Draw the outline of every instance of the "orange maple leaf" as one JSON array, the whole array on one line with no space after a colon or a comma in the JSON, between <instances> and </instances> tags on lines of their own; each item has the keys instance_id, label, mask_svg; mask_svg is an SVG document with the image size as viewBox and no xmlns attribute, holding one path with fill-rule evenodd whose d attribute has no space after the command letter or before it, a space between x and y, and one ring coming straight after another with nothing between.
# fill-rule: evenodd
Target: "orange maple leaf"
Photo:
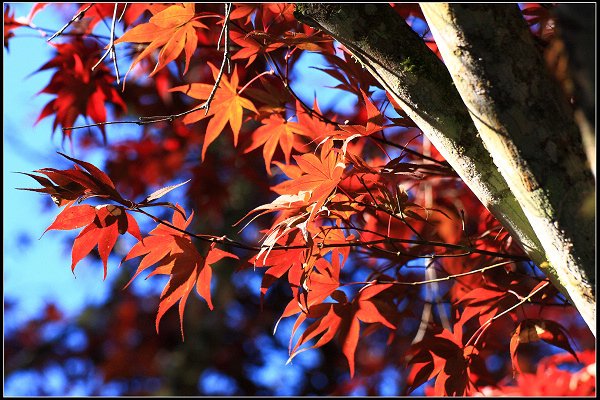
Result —
<instances>
[{"instance_id":1,"label":"orange maple leaf","mask_svg":"<svg viewBox=\"0 0 600 400\"><path fill-rule=\"evenodd\" d=\"M186 124L190 124L208 117L213 117L208 123L202 151L202 160L204 160L205 154L208 146L220 135L228 121L233 132L234 140L234 146L237 146L238 138L242 123L243 111L244 108L258 114L258 112L251 101L240 96L237 91L239 80L236 66L231 76L231 82L224 74L222 77L207 114L204 109L200 109L185 116L182 121ZM181 86L170 89L171 92L176 91L182 92L193 98L201 100L207 100L213 89L213 84L195 83L187 85ZM219 71L214 65L208 62L216 82Z\"/></svg>"},{"instance_id":2,"label":"orange maple leaf","mask_svg":"<svg viewBox=\"0 0 600 400\"><path fill-rule=\"evenodd\" d=\"M273 114L268 118L261 121L264 125L255 130L252 135L252 144L244 151L247 153L263 145L263 155L267 171L271 176L271 161L278 143L285 156L286 164L290 164L290 154L298 139L296 135L311 136L300 123L286 121L280 114Z\"/></svg>"},{"instance_id":3,"label":"orange maple leaf","mask_svg":"<svg viewBox=\"0 0 600 400\"><path fill-rule=\"evenodd\" d=\"M307 241L309 236L309 225L337 187L343 176L345 165L338 150L333 148L333 143L330 139L322 144L320 159L311 153L294 157L299 167L284 166L283 170L292 175L293 179L280 183L270 189L281 195L271 203L262 205L250 211L243 219L255 213L253 220L262 215L277 211L292 211L291 215L278 222L273 226L264 240L257 258L261 256L263 252L267 251L266 258L278 240L298 227Z\"/></svg>"},{"instance_id":4,"label":"orange maple leaf","mask_svg":"<svg viewBox=\"0 0 600 400\"><path fill-rule=\"evenodd\" d=\"M336 131L335 125L323 121L315 115L323 115L323 113L320 109L316 98L315 97L312 108L307 111L298 100L296 103L296 110L298 121L298 123L305 127L306 131L312 133L312 138L316 143L320 142L326 138L334 136Z\"/></svg>"},{"instance_id":5,"label":"orange maple leaf","mask_svg":"<svg viewBox=\"0 0 600 400\"><path fill-rule=\"evenodd\" d=\"M158 333L161 318L175 303L179 302L179 312L182 336L183 338L183 317L186 301L195 286L199 295L205 299L210 309L213 309L210 290L212 271L211 265L226 257L238 259L236 255L217 249L213 243L206 257L202 256L191 241L190 236L180 231L161 224L150 232L150 236L139 242L132 248L123 261L138 257L143 255L139 267L127 286L144 270L157 263L157 267L147 276L160 275L170 275L169 280L162 292L156 322L156 329ZM178 211L174 211L172 225L184 231L193 218L193 212L187 220L181 207L177 204Z\"/></svg>"},{"instance_id":6,"label":"orange maple leaf","mask_svg":"<svg viewBox=\"0 0 600 400\"><path fill-rule=\"evenodd\" d=\"M195 28L208 29L208 27L197 20L204 16L196 16L194 3L184 3L180 5L173 5L159 12L149 19L148 23L140 24L129 30L121 37L115 41L115 44L126 42L137 43L150 43L137 57L131 65L126 75L144 58L157 49L162 47L158 57L158 61L154 69L149 76L152 76L167 64L177 58L185 48L186 60L183 74L187 72L191 58L197 47L198 39Z\"/></svg>"},{"instance_id":7,"label":"orange maple leaf","mask_svg":"<svg viewBox=\"0 0 600 400\"><path fill-rule=\"evenodd\" d=\"M364 91L360 90L367 113L367 121L365 126L361 125L340 125L340 128L348 134L340 134L338 138L343 138L364 136L368 136L385 128L384 123L384 117L377 108L371 101Z\"/></svg>"},{"instance_id":8,"label":"orange maple leaf","mask_svg":"<svg viewBox=\"0 0 600 400\"><path fill-rule=\"evenodd\" d=\"M244 24L248 24L252 23L252 17L259 8L261 6L258 4L234 4L234 8L230 14L230 20L234 21L234 20L238 19L247 18Z\"/></svg>"},{"instance_id":9,"label":"orange maple leaf","mask_svg":"<svg viewBox=\"0 0 600 400\"><path fill-rule=\"evenodd\" d=\"M302 192L310 192L309 202L315 204L308 220L312 220L314 216L324 204L333 190L337 187L338 183L341 181L345 166L343 158L333 147L333 142L330 139L323 144L321 149L320 158L311 153L293 157L304 174L298 178L290 181L286 181L272 188L275 191L280 194L298 194Z\"/></svg>"},{"instance_id":10,"label":"orange maple leaf","mask_svg":"<svg viewBox=\"0 0 600 400\"><path fill-rule=\"evenodd\" d=\"M393 285L387 284L378 284L363 287L352 302L347 302L344 294L339 292L336 296L337 303L328 303L315 304L306 312L300 313L294 325L292 332L292 337L303 322L307 319L317 319L309 325L292 348L290 342L290 356L288 363L296 356L304 351L320 347L332 340L337 335L339 341L342 345L342 350L349 364L350 376L354 375L355 354L360 334L360 322L369 324L378 323L392 329L396 329L394 325L384 316L373 302L372 298ZM301 348L301 346L322 333L322 335L313 345Z\"/></svg>"}]
</instances>

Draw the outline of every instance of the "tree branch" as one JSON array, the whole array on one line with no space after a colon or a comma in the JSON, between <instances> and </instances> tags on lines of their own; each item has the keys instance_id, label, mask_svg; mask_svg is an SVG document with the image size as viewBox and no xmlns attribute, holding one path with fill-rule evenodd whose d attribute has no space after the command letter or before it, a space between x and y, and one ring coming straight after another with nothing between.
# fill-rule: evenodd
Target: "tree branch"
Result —
<instances>
[{"instance_id":1,"label":"tree branch","mask_svg":"<svg viewBox=\"0 0 600 400\"><path fill-rule=\"evenodd\" d=\"M95 5L95 3L91 3L89 6L82 10L78 13L68 22L60 29L49 38L48 37L47 42L49 42L55 38L59 36L71 25L75 22L82 18L89 9Z\"/></svg>"},{"instance_id":2,"label":"tree branch","mask_svg":"<svg viewBox=\"0 0 600 400\"><path fill-rule=\"evenodd\" d=\"M327 32L349 49L390 93L408 115L422 130L480 200L522 246L536 264L545 271L554 284L563 294L568 295L565 285L549 267L547 249L543 247L528 218L486 149L472 120L445 66L429 49L421 39L392 8L385 4L304 4L297 4L295 15L300 21ZM569 145L565 144L557 148L558 152ZM590 246L592 253L595 246Z\"/></svg>"},{"instance_id":3,"label":"tree branch","mask_svg":"<svg viewBox=\"0 0 600 400\"><path fill-rule=\"evenodd\" d=\"M435 247L443 247L451 249L462 250L466 252L454 256L467 256L475 253L489 256L498 257L519 261L529 261L529 258L518 255L509 254L474 248L469 246L434 241L383 237L385 238L368 241L353 241L333 243L321 243L320 248L362 247L371 248L377 244L394 243L402 243L420 245L427 245ZM260 251L264 247L258 246L250 245L230 239L226 236L219 237L214 235L197 234L177 227L170 223L147 212L141 208L135 205L128 208L132 211L139 212L149 217L158 223L166 226L177 231L207 242L217 242L224 245L251 251ZM312 248L312 245L307 244L303 245L274 245L271 250L281 250L304 249ZM448 257L453 256L446 254L437 255L433 254L427 256L427 258ZM393 254L402 255L397 252L393 252Z\"/></svg>"},{"instance_id":4,"label":"tree branch","mask_svg":"<svg viewBox=\"0 0 600 400\"><path fill-rule=\"evenodd\" d=\"M115 41L115 29L117 18L118 3L115 3L114 8L111 27L110 30L110 42L108 48L103 55L99 60L91 69L93 71L95 70L106 57L106 56L110 54L114 66L116 77L117 84L121 83L120 82L119 71L118 67L114 41ZM123 14L125 10L124 7Z\"/></svg>"}]
</instances>

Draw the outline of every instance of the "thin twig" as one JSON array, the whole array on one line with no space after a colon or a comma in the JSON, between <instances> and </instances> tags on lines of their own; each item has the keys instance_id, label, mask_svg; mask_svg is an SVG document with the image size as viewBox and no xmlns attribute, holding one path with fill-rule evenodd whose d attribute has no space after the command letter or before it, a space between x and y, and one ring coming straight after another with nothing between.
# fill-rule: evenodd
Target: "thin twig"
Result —
<instances>
[{"instance_id":1,"label":"thin twig","mask_svg":"<svg viewBox=\"0 0 600 400\"><path fill-rule=\"evenodd\" d=\"M117 63L117 59L115 49L115 29L117 18L118 3L115 3L114 8L111 27L110 39L109 47L103 55L99 60L91 69L93 71L98 67L107 56L109 53L112 59L116 75L116 80L118 85L120 83L119 72Z\"/></svg>"},{"instance_id":2,"label":"thin twig","mask_svg":"<svg viewBox=\"0 0 600 400\"><path fill-rule=\"evenodd\" d=\"M429 323L432 318L432 312L433 304L425 303L422 312L420 324L417 333L411 343L411 345L420 342L425 336ZM432 260L425 268L425 275L428 280L432 279L435 280L435 268L430 268L435 261L436 260ZM426 287L426 299L432 301L433 299L430 293L434 291L434 289L437 293L437 283L432 282L432 287ZM439 297L436 297L435 300L439 300Z\"/></svg>"},{"instance_id":3,"label":"thin twig","mask_svg":"<svg viewBox=\"0 0 600 400\"><path fill-rule=\"evenodd\" d=\"M405 284L412 285L420 285L428 283L434 283L446 281L453 279L478 273L482 273L488 270L502 266L514 263L516 261L505 261L470 271L465 272L456 274L449 275L444 277L415 282L406 283L402 281L394 284L401 285Z\"/></svg>"},{"instance_id":4,"label":"thin twig","mask_svg":"<svg viewBox=\"0 0 600 400\"><path fill-rule=\"evenodd\" d=\"M207 103L206 102L193 109L176 114L167 115L159 116L143 116L139 117L140 124L149 124L163 121L167 121L171 122L176 119L191 113L198 111L207 107Z\"/></svg>"},{"instance_id":5,"label":"thin twig","mask_svg":"<svg viewBox=\"0 0 600 400\"><path fill-rule=\"evenodd\" d=\"M390 281L382 281L378 280L350 282L344 285L349 285L382 284L388 284L406 286L416 286L447 281L465 276L484 272L488 270L509 264L516 262L514 261L505 261L470 271L456 274L449 275L441 278L430 279L419 281L412 282ZM529 297L530 297L536 293L532 293ZM500 313L497 317L501 316ZM539 291L539 289L535 292ZM510 308L513 309L514 307Z\"/></svg>"},{"instance_id":6,"label":"thin twig","mask_svg":"<svg viewBox=\"0 0 600 400\"><path fill-rule=\"evenodd\" d=\"M377 201L374 196L369 189L365 182L363 177L356 175L359 181L364 187L371 198L376 208L378 208L380 207Z\"/></svg>"},{"instance_id":7,"label":"thin twig","mask_svg":"<svg viewBox=\"0 0 600 400\"><path fill-rule=\"evenodd\" d=\"M60 34L63 36L84 37L88 37L96 39L101 39L107 40L111 39L107 36L89 33L81 32L64 32ZM25 25L21 27L27 28L38 31L41 37L48 37L47 33L56 33L56 30L43 27L33 26L29 25ZM22 33L14 37L16 38L21 37L25 37ZM34 36L25 36L27 37L34 37Z\"/></svg>"},{"instance_id":8,"label":"thin twig","mask_svg":"<svg viewBox=\"0 0 600 400\"><path fill-rule=\"evenodd\" d=\"M551 281L546 281L546 282L526 296L521 298L519 302L511 307L487 320L471 337L465 345L465 348L475 338L473 345L475 347L480 339L488 328L491 326L492 322L507 314L511 311L522 305L530 299L536 294L549 285Z\"/></svg>"},{"instance_id":9,"label":"thin twig","mask_svg":"<svg viewBox=\"0 0 600 400\"><path fill-rule=\"evenodd\" d=\"M127 9L128 5L128 3L124 3L124 6L120 16L119 16L118 20L120 23L123 18Z\"/></svg>"},{"instance_id":10,"label":"thin twig","mask_svg":"<svg viewBox=\"0 0 600 400\"><path fill-rule=\"evenodd\" d=\"M90 3L90 5L78 13L58 31L49 38L47 39L47 43L48 42L55 38L59 36L71 25L75 22L82 18L85 14L91 7L95 5L95 3Z\"/></svg>"},{"instance_id":11,"label":"thin twig","mask_svg":"<svg viewBox=\"0 0 600 400\"><path fill-rule=\"evenodd\" d=\"M440 161L433 158L425 155L405 146L392 142L388 140L383 137L380 137L372 134L368 137L376 141L399 149L423 159L430 161L439 165L450 169L451 167L447 161Z\"/></svg>"},{"instance_id":12,"label":"thin twig","mask_svg":"<svg viewBox=\"0 0 600 400\"><path fill-rule=\"evenodd\" d=\"M232 3L225 3L225 12L223 25L217 45L217 51L220 45L221 37L224 37L224 51L222 63L217 77L214 85L208 98L205 103L205 115L207 115L209 111L210 105L215 95L216 91L219 86L224 70L226 63L228 67L228 73L231 73L229 54L229 21L232 5Z\"/></svg>"},{"instance_id":13,"label":"thin twig","mask_svg":"<svg viewBox=\"0 0 600 400\"><path fill-rule=\"evenodd\" d=\"M149 217L158 223L166 226L177 231L188 235L195 238L211 243L216 242L238 248L248 250L255 251L259 251L261 248L257 246L246 245L246 244L232 240L225 236L218 237L213 235L208 235L196 234L180 228L160 218L153 215L138 207L134 207L130 210L137 212L139 212Z\"/></svg>"},{"instance_id":14,"label":"thin twig","mask_svg":"<svg viewBox=\"0 0 600 400\"><path fill-rule=\"evenodd\" d=\"M127 124L145 125L150 123L159 122L157 121L108 121L106 122L102 122L90 124L62 128L62 131L68 131L88 128L106 125Z\"/></svg>"},{"instance_id":15,"label":"thin twig","mask_svg":"<svg viewBox=\"0 0 600 400\"><path fill-rule=\"evenodd\" d=\"M449 258L455 258L466 257L474 253L471 251L467 251L460 253L449 253L439 254L435 253L423 254L414 254L405 252L401 250L398 250L394 243L390 243L396 250L389 250L375 245L369 246L368 245L369 249L378 251L379 252L392 255L396 257L404 256L418 259L419 258L426 259Z\"/></svg>"},{"instance_id":16,"label":"thin twig","mask_svg":"<svg viewBox=\"0 0 600 400\"><path fill-rule=\"evenodd\" d=\"M265 75L272 75L274 74L274 70L270 69L272 70L265 71L259 74L253 78L247 83L238 91L238 95L241 95L244 90L248 87L255 81L261 77Z\"/></svg>"},{"instance_id":17,"label":"thin twig","mask_svg":"<svg viewBox=\"0 0 600 400\"><path fill-rule=\"evenodd\" d=\"M460 210L462 226L463 232L467 239L469 245L473 247L473 243L470 236L467 231L466 223L465 218L465 213L463 209Z\"/></svg>"}]
</instances>

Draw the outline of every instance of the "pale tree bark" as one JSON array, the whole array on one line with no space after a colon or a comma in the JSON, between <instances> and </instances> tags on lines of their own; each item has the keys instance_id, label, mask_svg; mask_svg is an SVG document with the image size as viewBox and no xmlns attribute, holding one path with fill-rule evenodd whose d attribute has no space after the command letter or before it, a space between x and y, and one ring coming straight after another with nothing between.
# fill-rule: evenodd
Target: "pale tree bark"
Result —
<instances>
[{"instance_id":1,"label":"pale tree bark","mask_svg":"<svg viewBox=\"0 0 600 400\"><path fill-rule=\"evenodd\" d=\"M328 33L345 46L383 86L389 92L453 167L472 191L522 246L535 263L543 269L558 289L570 299L571 295L564 285L565 277L560 277L548 262L549 257L516 198L485 148L477 130L445 66L429 49L422 40L388 4L297 4L295 16L298 20Z\"/></svg>"},{"instance_id":2,"label":"pale tree bark","mask_svg":"<svg viewBox=\"0 0 600 400\"><path fill-rule=\"evenodd\" d=\"M541 54L536 47L531 34L516 4L477 5L473 4L422 3L421 7L447 67L485 145L533 227L561 284L590 327L595 333L595 250L594 209L595 183L587 159L579 130L574 120L572 110L556 81L550 77Z\"/></svg>"}]
</instances>

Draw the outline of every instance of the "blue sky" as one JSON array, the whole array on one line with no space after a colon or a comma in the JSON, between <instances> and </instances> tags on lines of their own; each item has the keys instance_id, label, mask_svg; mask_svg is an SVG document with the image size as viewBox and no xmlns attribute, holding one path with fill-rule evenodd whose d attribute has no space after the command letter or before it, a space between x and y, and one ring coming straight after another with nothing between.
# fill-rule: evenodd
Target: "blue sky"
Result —
<instances>
[{"instance_id":1,"label":"blue sky","mask_svg":"<svg viewBox=\"0 0 600 400\"><path fill-rule=\"evenodd\" d=\"M39 239L58 212L47 197L33 192L15 190L19 187L38 187L37 183L29 177L14 172L28 172L45 167L65 168L69 165L55 151L63 151L58 131L51 140L52 118L48 118L33 126L41 109L52 97L46 94L36 95L48 83L53 71L48 71L32 74L51 57L52 49L37 32L26 28L19 28L9 43L10 51L4 49L3 138L3 211L4 223L3 227L4 295L5 299L16 300L18 313L11 314L23 320L29 318L48 301L56 302L69 313L74 313L86 303L100 301L109 287L108 283L102 284L102 270L93 267L94 260L83 260L76 270L76 279L70 270L70 249L65 242L65 232L51 231ZM39 26L58 28L64 23L47 12L41 11L33 21ZM19 3L11 6L17 16L26 16L33 4ZM102 155L98 152L90 157L95 161L99 161ZM10 324L20 322L12 320Z\"/></svg>"}]
</instances>

